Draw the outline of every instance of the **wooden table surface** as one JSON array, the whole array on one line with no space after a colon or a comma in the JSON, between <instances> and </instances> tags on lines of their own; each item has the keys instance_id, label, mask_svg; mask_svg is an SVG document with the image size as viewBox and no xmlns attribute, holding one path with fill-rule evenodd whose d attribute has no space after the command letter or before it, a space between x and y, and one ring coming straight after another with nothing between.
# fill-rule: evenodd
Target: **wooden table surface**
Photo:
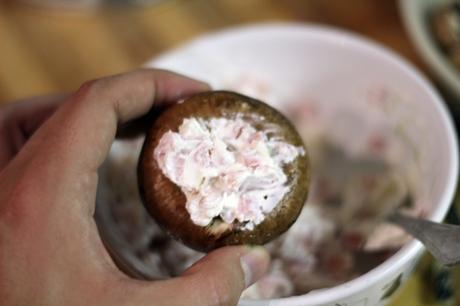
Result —
<instances>
[{"instance_id":1,"label":"wooden table surface","mask_svg":"<svg viewBox=\"0 0 460 306\"><path fill-rule=\"evenodd\" d=\"M290 21L328 24L357 32L383 44L397 52L428 74L426 67L416 53L403 28L395 1L367 0L307 0L177 0L163 1L156 5L141 9L106 9L97 11L44 9L0 1L0 104L28 96L53 92L73 90L86 80L135 68L162 52L179 45L203 33L232 26L267 21ZM432 288L423 281L419 271L408 283L391 305L410 306L435 305L429 295Z\"/></svg>"}]
</instances>

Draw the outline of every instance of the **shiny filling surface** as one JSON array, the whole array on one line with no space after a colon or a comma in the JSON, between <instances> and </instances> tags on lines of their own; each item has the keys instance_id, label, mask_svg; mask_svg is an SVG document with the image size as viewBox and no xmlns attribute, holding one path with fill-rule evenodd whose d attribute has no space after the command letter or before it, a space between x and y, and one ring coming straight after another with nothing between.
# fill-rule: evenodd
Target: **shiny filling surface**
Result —
<instances>
[{"instance_id":1,"label":"shiny filling surface","mask_svg":"<svg viewBox=\"0 0 460 306\"><path fill-rule=\"evenodd\" d=\"M190 215L192 221L197 225L204 226L210 225L215 218L219 218L228 224L239 223L244 230L252 230L254 226L262 222L265 218L280 202L289 190L288 178L283 170L283 166L292 162L300 155L305 154L303 148L294 146L277 137L271 136L273 131L260 131L238 116L233 119L221 118L204 119L200 118L188 118L184 119L177 132L169 131L163 135L154 151L154 157L164 175L181 188L186 197L186 208Z\"/></svg>"}]
</instances>

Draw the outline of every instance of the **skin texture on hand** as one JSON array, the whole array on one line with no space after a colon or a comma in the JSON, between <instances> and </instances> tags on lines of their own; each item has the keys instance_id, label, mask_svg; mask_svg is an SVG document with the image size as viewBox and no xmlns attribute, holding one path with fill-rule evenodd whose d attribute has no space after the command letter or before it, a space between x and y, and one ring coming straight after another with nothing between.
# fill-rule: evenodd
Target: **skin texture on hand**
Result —
<instances>
[{"instance_id":1,"label":"skin texture on hand","mask_svg":"<svg viewBox=\"0 0 460 306\"><path fill-rule=\"evenodd\" d=\"M169 305L236 305L242 290L263 275L269 263L269 257L264 249L241 246L221 248L209 254L185 272L182 276L164 281L149 282L132 279L118 270L102 244L93 218L98 177L97 171L106 156L119 128L127 125L150 112L168 105L188 95L208 89L207 85L167 71L145 69L87 82L73 94L38 98L33 101L23 101L0 108L0 305L134 305Z\"/></svg>"}]
</instances>

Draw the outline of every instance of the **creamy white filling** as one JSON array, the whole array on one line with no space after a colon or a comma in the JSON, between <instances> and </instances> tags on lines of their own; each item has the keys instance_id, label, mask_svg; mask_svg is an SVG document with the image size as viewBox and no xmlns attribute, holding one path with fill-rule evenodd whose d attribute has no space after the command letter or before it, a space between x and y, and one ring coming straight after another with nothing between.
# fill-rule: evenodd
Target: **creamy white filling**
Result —
<instances>
[{"instance_id":1,"label":"creamy white filling","mask_svg":"<svg viewBox=\"0 0 460 306\"><path fill-rule=\"evenodd\" d=\"M303 148L294 146L276 138L268 138L266 133L257 130L241 118L230 119L222 118L214 118L207 120L196 118L186 118L182 123L177 132L168 131L163 135L154 151L154 156L164 175L180 187L186 197L186 208L190 215L192 221L197 225L206 226L216 217L220 217L223 221L230 224L236 221L244 224L244 229L250 230L263 221L266 215L273 210L289 190L287 183L287 177L282 168L284 164L292 163L298 155L305 154Z\"/></svg>"}]
</instances>

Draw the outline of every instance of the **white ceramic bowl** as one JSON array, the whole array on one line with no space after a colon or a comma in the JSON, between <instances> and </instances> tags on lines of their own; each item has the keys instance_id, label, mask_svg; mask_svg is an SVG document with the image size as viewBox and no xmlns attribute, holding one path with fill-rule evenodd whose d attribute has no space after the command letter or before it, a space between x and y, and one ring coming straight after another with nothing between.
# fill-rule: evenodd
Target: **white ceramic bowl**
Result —
<instances>
[{"instance_id":1,"label":"white ceramic bowl","mask_svg":"<svg viewBox=\"0 0 460 306\"><path fill-rule=\"evenodd\" d=\"M399 109L389 116L401 117L395 121L409 123L408 136L419 149L426 167L424 174L429 176L420 178L430 190L425 200L430 208L430 220L442 221L452 201L457 179L457 144L452 122L442 100L432 87L418 71L397 55L381 46L352 34L326 28L301 25L274 24L240 28L209 35L196 40L153 61L149 65L174 70L209 82L216 88L229 87L246 75L262 80L273 87L278 96L294 97L308 94L309 98L337 105L358 99L357 95L371 86L385 87L396 96L400 96ZM331 289L314 291L305 295L268 301L241 301L241 305L287 305L333 306L340 305L355 306L384 305L389 299L382 299L386 291L393 283L407 279L423 250L420 242L412 241L384 263L361 277ZM261 98L270 100L270 95ZM249 94L257 94L248 89ZM280 101L267 101L275 104Z\"/></svg>"},{"instance_id":2,"label":"white ceramic bowl","mask_svg":"<svg viewBox=\"0 0 460 306\"><path fill-rule=\"evenodd\" d=\"M337 137L359 150L360 146L370 133L376 131L389 138L395 150L394 155L396 162L400 162L401 168L414 170L416 174L414 178L418 187L417 202L425 206L429 219L439 222L444 218L452 201L457 180L458 161L456 137L451 119L440 97L429 83L411 66L397 55L381 46L352 34L328 28L295 24L267 24L233 29L204 36L153 60L147 65L177 71L209 82L216 88L236 88L244 93L261 98L281 110L285 107L282 101L303 100L307 103L316 104L332 137ZM411 241L382 264L369 272L353 280L333 288L313 291L305 295L279 299L254 301L241 299L240 305L260 306L264 305L279 306L301 305L310 306L367 306L387 304L392 291L408 278L423 251L423 247L419 242Z\"/></svg>"},{"instance_id":3,"label":"white ceramic bowl","mask_svg":"<svg viewBox=\"0 0 460 306\"><path fill-rule=\"evenodd\" d=\"M460 100L460 71L451 62L439 47L432 34L429 26L428 17L430 13L448 3L454 2L454 0L400 0L399 5L402 19L409 35L419 54L435 75L440 81L443 86L458 99Z\"/></svg>"}]
</instances>

